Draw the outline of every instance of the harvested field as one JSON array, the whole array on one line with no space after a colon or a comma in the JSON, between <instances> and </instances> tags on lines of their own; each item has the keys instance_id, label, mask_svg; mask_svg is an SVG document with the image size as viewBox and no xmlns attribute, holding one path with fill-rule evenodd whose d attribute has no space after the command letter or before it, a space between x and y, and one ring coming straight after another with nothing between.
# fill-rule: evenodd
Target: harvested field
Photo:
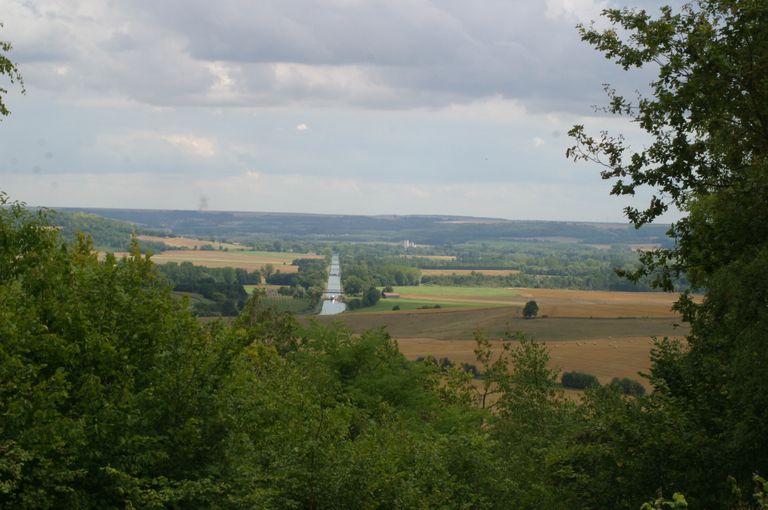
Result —
<instances>
[{"instance_id":1,"label":"harvested field","mask_svg":"<svg viewBox=\"0 0 768 510\"><path fill-rule=\"evenodd\" d=\"M653 342L648 337L627 337L622 339L610 338L600 338L584 341L552 341L546 342L551 357L549 366L564 371L578 371L593 374L604 384L608 383L615 377L628 377L639 381L647 386L647 382L638 376L638 372L647 373L650 367L649 353ZM474 353L475 342L467 340L446 341L429 338L406 338L397 340L400 350L406 357L413 359L422 356L446 357L457 363L468 363L477 364Z\"/></svg>"},{"instance_id":2,"label":"harvested field","mask_svg":"<svg viewBox=\"0 0 768 510\"><path fill-rule=\"evenodd\" d=\"M507 333L520 331L548 345L551 357L551 366L566 371L580 371L593 374L605 384L615 377L629 377L640 381L637 372L648 370L652 336L682 337L688 333L688 328L670 308L678 296L674 294L516 288L511 289L421 286L396 288L403 298L382 300L387 308L400 303L401 311L359 312L343 314L332 319L344 323L355 332L384 326L398 342L403 353L410 358L429 355L448 358L456 362L475 363L473 332L478 329L491 338L501 338ZM538 302L540 309L538 319L526 320L520 316L523 303L532 299ZM405 305L411 302L440 303L442 308L435 310L408 310Z\"/></svg>"},{"instance_id":3,"label":"harvested field","mask_svg":"<svg viewBox=\"0 0 768 510\"><path fill-rule=\"evenodd\" d=\"M443 308L436 310L406 310L371 313L346 313L330 318L318 317L321 322L342 322L356 332L385 326L394 338L431 338L439 340L472 340L475 329L480 329L491 337L500 337L507 332L523 331L539 340L583 340L597 338L614 338L648 336L675 336L687 333L685 326L676 327L679 319L672 317L635 318L541 317L531 320L522 319L519 307L500 306L495 308Z\"/></svg>"},{"instance_id":4,"label":"harvested field","mask_svg":"<svg viewBox=\"0 0 768 510\"><path fill-rule=\"evenodd\" d=\"M529 300L535 300L539 306L539 317L608 318L675 318L679 316L672 309L672 305L678 298L677 294L642 292L581 291L573 290L516 288L457 287L425 286L397 287L393 290L401 295L401 300L391 299L383 300L375 308L358 310L357 314L389 310L398 303L417 302L421 304L439 304L443 307L482 307L513 306L521 308Z\"/></svg>"},{"instance_id":5,"label":"harvested field","mask_svg":"<svg viewBox=\"0 0 768 510\"><path fill-rule=\"evenodd\" d=\"M478 268L474 269L422 269L421 271L423 275L433 275L437 276L446 275L469 275L473 273L480 273L489 276L507 276L521 273L519 270L509 269L489 269Z\"/></svg>"},{"instance_id":6,"label":"harvested field","mask_svg":"<svg viewBox=\"0 0 768 510\"><path fill-rule=\"evenodd\" d=\"M228 243L224 243L204 240L184 237L167 237L144 235L138 235L136 239L148 241L162 242L168 246L173 247L193 249L208 245L209 245L217 250L225 248L229 250L245 250L248 248L240 244Z\"/></svg>"},{"instance_id":7,"label":"harvested field","mask_svg":"<svg viewBox=\"0 0 768 510\"><path fill-rule=\"evenodd\" d=\"M240 268L252 271L260 269L267 264L272 264L276 271L283 273L292 273L297 271L299 267L291 265L291 261L298 258L323 258L316 255L290 253L270 252L242 251L231 252L198 250L169 250L151 257L154 262L160 264L171 262L190 262L195 265L215 268L226 267ZM125 254L115 254L119 256Z\"/></svg>"},{"instance_id":8,"label":"harvested field","mask_svg":"<svg viewBox=\"0 0 768 510\"><path fill-rule=\"evenodd\" d=\"M677 313L672 310L673 303L679 298L679 294L654 292L581 291L577 290L516 288L512 290L520 295L524 301L535 300L539 306L539 316L556 317L679 317Z\"/></svg>"}]
</instances>

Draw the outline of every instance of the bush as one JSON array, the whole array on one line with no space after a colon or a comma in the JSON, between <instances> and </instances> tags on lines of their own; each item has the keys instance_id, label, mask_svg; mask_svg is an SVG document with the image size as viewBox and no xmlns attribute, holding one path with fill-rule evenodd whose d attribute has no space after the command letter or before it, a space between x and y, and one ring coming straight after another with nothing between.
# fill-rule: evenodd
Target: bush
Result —
<instances>
[{"instance_id":1,"label":"bush","mask_svg":"<svg viewBox=\"0 0 768 510\"><path fill-rule=\"evenodd\" d=\"M575 389L584 389L600 385L599 381L594 375L580 372L573 371L563 373L561 381L563 387Z\"/></svg>"},{"instance_id":2,"label":"bush","mask_svg":"<svg viewBox=\"0 0 768 510\"><path fill-rule=\"evenodd\" d=\"M473 378L477 379L481 377L482 376L482 372L480 371L476 365L469 363L464 362L466 363L462 363L461 367L463 371L472 374Z\"/></svg>"},{"instance_id":3,"label":"bush","mask_svg":"<svg viewBox=\"0 0 768 510\"><path fill-rule=\"evenodd\" d=\"M398 305L394 305L392 308L393 311L398 311L400 310L400 306Z\"/></svg>"},{"instance_id":4,"label":"bush","mask_svg":"<svg viewBox=\"0 0 768 510\"><path fill-rule=\"evenodd\" d=\"M347 301L347 307L349 310L353 310L361 308L363 304L362 300L358 298L354 298Z\"/></svg>"},{"instance_id":5,"label":"bush","mask_svg":"<svg viewBox=\"0 0 768 510\"><path fill-rule=\"evenodd\" d=\"M539 309L538 305L535 301L531 300L526 303L523 309L523 317L526 319L531 319L536 317L538 313Z\"/></svg>"},{"instance_id":6,"label":"bush","mask_svg":"<svg viewBox=\"0 0 768 510\"><path fill-rule=\"evenodd\" d=\"M453 361L446 357L442 357L438 362L439 365L441 369L446 370L449 368L453 368L455 364L454 363Z\"/></svg>"},{"instance_id":7,"label":"bush","mask_svg":"<svg viewBox=\"0 0 768 510\"><path fill-rule=\"evenodd\" d=\"M611 382L611 386L618 386L622 391L625 395L641 396L645 394L645 389L643 385L639 382L633 379L629 378L614 378Z\"/></svg>"},{"instance_id":8,"label":"bush","mask_svg":"<svg viewBox=\"0 0 768 510\"><path fill-rule=\"evenodd\" d=\"M364 293L362 301L362 306L367 307L373 306L381 299L381 294L379 290L375 287L371 287Z\"/></svg>"}]
</instances>

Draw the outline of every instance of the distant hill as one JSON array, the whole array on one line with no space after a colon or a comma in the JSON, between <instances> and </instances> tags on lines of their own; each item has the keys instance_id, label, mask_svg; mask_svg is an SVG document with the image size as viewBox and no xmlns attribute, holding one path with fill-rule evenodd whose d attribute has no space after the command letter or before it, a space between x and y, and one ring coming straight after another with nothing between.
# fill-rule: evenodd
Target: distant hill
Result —
<instances>
[{"instance_id":1,"label":"distant hill","mask_svg":"<svg viewBox=\"0 0 768 510\"><path fill-rule=\"evenodd\" d=\"M82 232L90 235L96 248L101 250L114 251L125 251L129 246L132 233L135 228L132 224L92 213L83 211L65 211L57 210L53 212L52 221L59 228L63 237L69 241L76 239L78 233Z\"/></svg>"},{"instance_id":2,"label":"distant hill","mask_svg":"<svg viewBox=\"0 0 768 510\"><path fill-rule=\"evenodd\" d=\"M428 215L393 215L379 216L246 212L119 209L62 208L64 212L92 214L135 225L140 231L208 238L212 237L234 239L255 236L266 236L352 242L357 241L398 242L406 239L416 243L438 245L476 241L511 240L542 240L594 244L629 244L646 245L655 244L668 245L669 241L666 235L669 225L649 225L637 231L630 224L545 221L524 221L456 216Z\"/></svg>"}]
</instances>

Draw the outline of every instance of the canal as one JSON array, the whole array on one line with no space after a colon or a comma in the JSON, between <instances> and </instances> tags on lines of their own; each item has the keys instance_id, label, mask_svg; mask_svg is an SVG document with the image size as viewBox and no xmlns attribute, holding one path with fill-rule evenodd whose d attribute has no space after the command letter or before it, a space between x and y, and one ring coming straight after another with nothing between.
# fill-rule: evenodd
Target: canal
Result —
<instances>
[{"instance_id":1,"label":"canal","mask_svg":"<svg viewBox=\"0 0 768 510\"><path fill-rule=\"evenodd\" d=\"M333 254L329 271L329 275L326 290L323 295L323 301L320 315L336 315L346 310L346 304L341 300L342 294L339 258L337 254Z\"/></svg>"}]
</instances>

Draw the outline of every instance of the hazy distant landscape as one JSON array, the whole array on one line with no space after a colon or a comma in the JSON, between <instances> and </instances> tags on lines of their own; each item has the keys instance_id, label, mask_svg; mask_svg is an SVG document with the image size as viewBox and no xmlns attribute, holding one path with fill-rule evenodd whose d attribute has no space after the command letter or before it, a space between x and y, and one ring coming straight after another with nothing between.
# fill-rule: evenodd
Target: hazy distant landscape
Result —
<instances>
[{"instance_id":1,"label":"hazy distant landscape","mask_svg":"<svg viewBox=\"0 0 768 510\"><path fill-rule=\"evenodd\" d=\"M345 291L345 301L357 299L366 289L391 287L397 297L384 298L340 315L320 318L326 324L342 323L356 333L384 327L399 343L404 354L412 358L430 356L460 364L475 362L471 346L478 331L498 339L518 332L548 343L554 350L564 341L572 347L552 359L552 368L564 372L577 370L596 375L604 384L616 377L639 378L638 374L649 369L651 337L684 337L689 329L671 308L678 295L655 292L641 292L615 276L614 270L620 265L637 264L637 250L669 245L664 224L638 230L623 224L555 222L525 222L483 218L441 216L421 217L378 217L326 215L168 211L64 209L65 222L79 217L83 231L91 233L96 243L111 238L103 228L106 221L116 233L136 232L138 241L153 250L152 260L159 265L188 263L203 268L234 268L260 275L261 285L240 283L246 292L265 291L264 304L296 312L306 320L317 320L318 305L307 305L307 299L319 301L320 291L298 283L300 267L292 263L297 259L322 259L328 265L330 251L341 253L342 281L349 282L346 267L351 263L353 276L364 278L352 292ZM190 287L180 287L174 292L188 299L204 319L212 309L207 298ZM412 270L418 275L409 286L400 286L396 275L374 274L382 264ZM539 305L539 318L534 321L524 320L520 311L530 299ZM536 288L518 287L518 281L534 282ZM610 291L611 285L620 285L623 291ZM355 270L363 265L367 278ZM229 310L235 312L246 303L242 302Z\"/></svg>"},{"instance_id":2,"label":"hazy distant landscape","mask_svg":"<svg viewBox=\"0 0 768 510\"><path fill-rule=\"evenodd\" d=\"M669 246L671 242L666 235L669 225L653 224L638 230L628 223L604 223L506 220L500 219L434 215L430 216L366 216L280 213L107 209L58 208L63 211L90 213L136 225L142 232L217 239L224 238L235 241L258 237L287 240L292 239L343 242L399 242L409 240L417 244L437 245L489 241L545 241L605 245L619 244L632 245Z\"/></svg>"}]
</instances>

